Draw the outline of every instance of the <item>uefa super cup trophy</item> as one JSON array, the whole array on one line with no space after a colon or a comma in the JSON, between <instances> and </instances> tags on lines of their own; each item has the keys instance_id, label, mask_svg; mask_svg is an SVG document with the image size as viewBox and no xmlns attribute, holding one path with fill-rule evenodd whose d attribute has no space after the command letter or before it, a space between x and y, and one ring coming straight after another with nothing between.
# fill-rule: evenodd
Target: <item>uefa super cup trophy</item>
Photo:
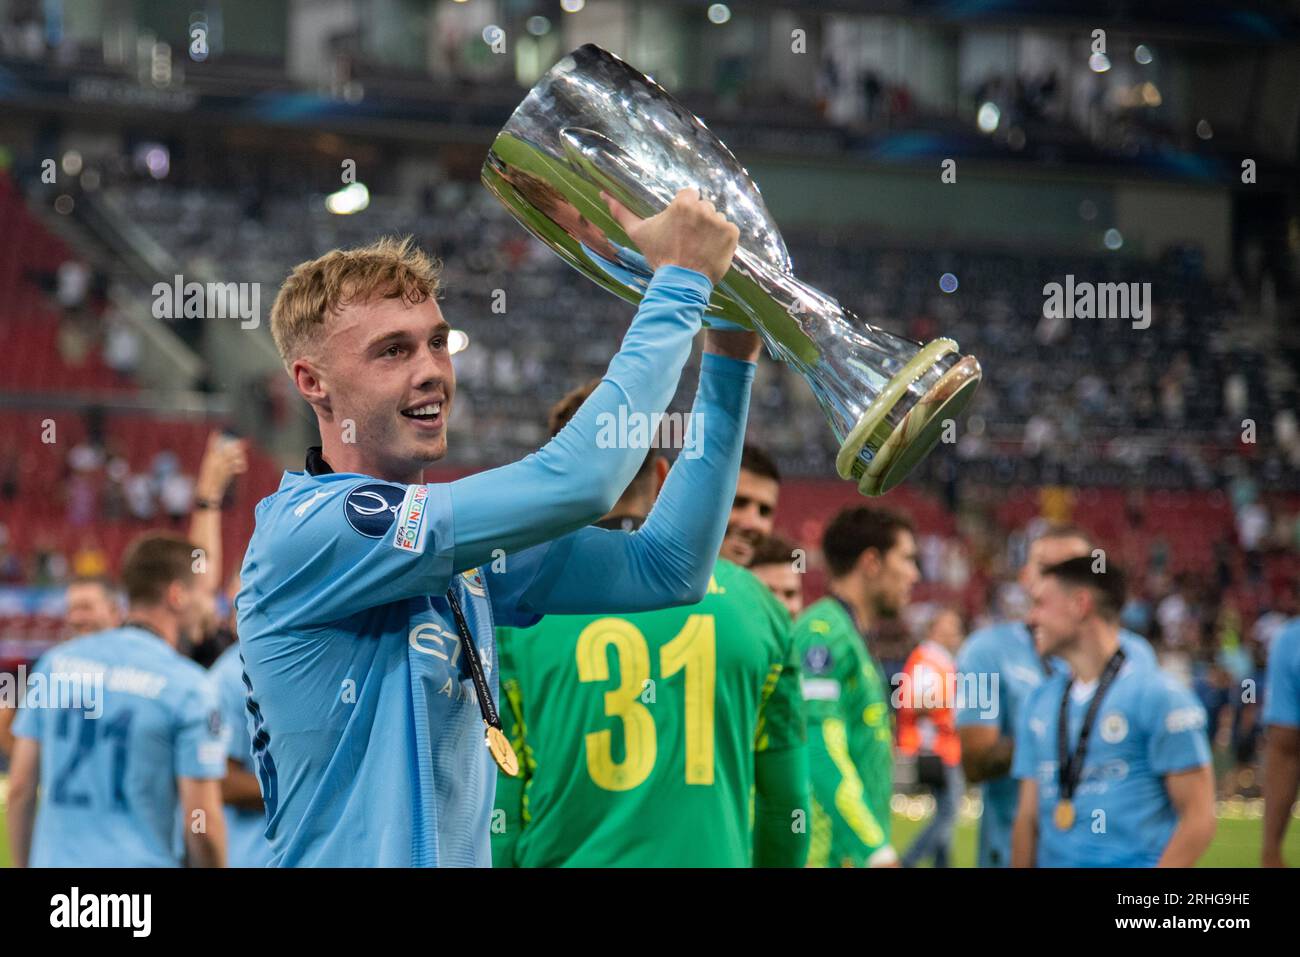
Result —
<instances>
[{"instance_id":1,"label":"uefa super cup trophy","mask_svg":"<svg viewBox=\"0 0 1300 957\"><path fill-rule=\"evenodd\" d=\"M602 189L644 218L664 209L681 188L694 188L740 229L739 243L730 271L715 287L705 316L757 330L771 354L793 366L808 382L840 442L837 469L842 478L856 480L863 495L879 495L898 484L938 441L947 420L956 418L970 402L982 371L974 356L960 356L956 342L942 338L923 345L865 323L831 297L795 279L783 239L747 171L701 121L653 81L603 49L588 43L557 62L530 92L495 139L481 173L486 187L532 232L584 275L634 304L639 302L653 273L598 196Z\"/></svg>"}]
</instances>

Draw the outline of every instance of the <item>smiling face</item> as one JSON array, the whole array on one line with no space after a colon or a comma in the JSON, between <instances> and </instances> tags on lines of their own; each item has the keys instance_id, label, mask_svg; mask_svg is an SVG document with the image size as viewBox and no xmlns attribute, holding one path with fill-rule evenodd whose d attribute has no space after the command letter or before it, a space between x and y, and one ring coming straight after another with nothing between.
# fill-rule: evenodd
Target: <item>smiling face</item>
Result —
<instances>
[{"instance_id":1,"label":"smiling face","mask_svg":"<svg viewBox=\"0 0 1300 957\"><path fill-rule=\"evenodd\" d=\"M739 471L736 491L720 553L724 558L743 566L748 566L754 555L756 545L763 537L771 534L774 527L774 516L779 494L779 481L743 468Z\"/></svg>"},{"instance_id":2,"label":"smiling face","mask_svg":"<svg viewBox=\"0 0 1300 957\"><path fill-rule=\"evenodd\" d=\"M455 390L455 374L448 346L449 327L433 297L414 305L399 298L376 298L349 304L329 319L316 349L293 363L293 373L300 390L317 411L327 460L336 471L366 474L391 481L418 482L422 470L447 454L446 427Z\"/></svg>"}]
</instances>

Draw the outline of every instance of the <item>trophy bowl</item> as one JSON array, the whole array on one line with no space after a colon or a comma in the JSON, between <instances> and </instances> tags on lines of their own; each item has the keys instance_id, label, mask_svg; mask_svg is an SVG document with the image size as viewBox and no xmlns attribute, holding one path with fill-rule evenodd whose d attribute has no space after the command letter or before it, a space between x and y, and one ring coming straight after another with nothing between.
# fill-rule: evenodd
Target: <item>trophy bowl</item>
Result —
<instances>
[{"instance_id":1,"label":"trophy bowl","mask_svg":"<svg viewBox=\"0 0 1300 957\"><path fill-rule=\"evenodd\" d=\"M757 331L772 356L791 365L808 382L840 445L835 465L841 478L856 481L863 495L880 495L898 484L924 458L972 399L982 375L977 359L961 355L953 339L939 338L923 345L868 324L826 294L796 279L786 245L754 182L726 146L694 115L652 80L600 47L588 43L561 59L535 85L494 140L481 172L484 184L528 230L584 275L629 302L639 303L654 273L599 198L603 189L639 216L650 217L665 208L680 189L694 188L740 229L739 244L730 270L714 288L704 319L705 325L726 323Z\"/></svg>"}]
</instances>

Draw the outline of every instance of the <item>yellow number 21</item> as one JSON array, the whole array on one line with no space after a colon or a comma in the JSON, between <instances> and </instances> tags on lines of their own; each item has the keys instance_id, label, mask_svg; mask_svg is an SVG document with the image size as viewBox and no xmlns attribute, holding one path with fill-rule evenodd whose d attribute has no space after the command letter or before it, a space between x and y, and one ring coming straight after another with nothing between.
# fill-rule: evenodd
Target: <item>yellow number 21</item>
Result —
<instances>
[{"instance_id":1,"label":"yellow number 21","mask_svg":"<svg viewBox=\"0 0 1300 957\"><path fill-rule=\"evenodd\" d=\"M622 762L614 761L610 729L586 734L587 767L593 782L604 790L623 791L637 787L651 774L657 755L656 726L649 710L639 699L650 677L649 648L643 633L630 622L616 618L603 618L588 625L579 636L575 655L580 682L608 681L610 677L607 649L612 646L617 654L621 684L604 694L605 716L620 718L624 727L625 755ZM668 678L685 668L685 776L687 784L712 785L714 778L714 728L716 665L715 623L712 615L691 615L675 638L660 649L661 677Z\"/></svg>"}]
</instances>

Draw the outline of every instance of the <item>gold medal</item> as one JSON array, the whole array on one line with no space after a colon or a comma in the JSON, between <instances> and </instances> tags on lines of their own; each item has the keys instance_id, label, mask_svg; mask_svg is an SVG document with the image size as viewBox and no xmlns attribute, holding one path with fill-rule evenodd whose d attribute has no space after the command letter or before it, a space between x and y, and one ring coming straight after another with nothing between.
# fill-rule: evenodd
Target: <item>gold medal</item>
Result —
<instances>
[{"instance_id":1,"label":"gold medal","mask_svg":"<svg viewBox=\"0 0 1300 957\"><path fill-rule=\"evenodd\" d=\"M519 770L519 765L517 756L509 741L501 730L490 725L486 727L485 742L494 761L504 774L513 777L518 776Z\"/></svg>"},{"instance_id":2,"label":"gold medal","mask_svg":"<svg viewBox=\"0 0 1300 957\"><path fill-rule=\"evenodd\" d=\"M1063 831L1068 830L1072 827L1075 820L1075 810L1071 801L1067 800L1060 800L1056 806L1054 816L1054 822L1058 829Z\"/></svg>"}]
</instances>

